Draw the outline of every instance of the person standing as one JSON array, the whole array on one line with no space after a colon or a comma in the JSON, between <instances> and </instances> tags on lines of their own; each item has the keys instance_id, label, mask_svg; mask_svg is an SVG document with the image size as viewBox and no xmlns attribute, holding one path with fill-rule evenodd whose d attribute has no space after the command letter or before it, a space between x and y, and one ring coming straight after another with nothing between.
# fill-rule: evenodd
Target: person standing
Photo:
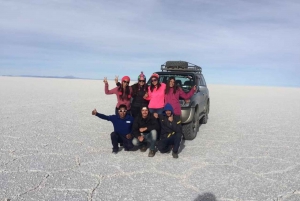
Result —
<instances>
[{"instance_id":1,"label":"person standing","mask_svg":"<svg viewBox=\"0 0 300 201\"><path fill-rule=\"evenodd\" d=\"M94 115L102 119L104 119L112 122L114 129L114 130L111 134L111 141L113 146L112 151L112 153L117 154L119 150L118 143L122 143L125 150L125 151L129 151L130 150L134 147L132 143L132 127L134 119L131 115L126 114L127 110L127 106L123 104L119 106L118 113L117 115L112 115L108 116L97 112L96 108L92 111L92 115Z\"/></svg>"},{"instance_id":2,"label":"person standing","mask_svg":"<svg viewBox=\"0 0 300 201\"><path fill-rule=\"evenodd\" d=\"M126 105L127 109L127 114L130 114L131 102L131 96L132 90L130 86L129 85L130 81L130 77L128 76L124 76L121 81L122 81L121 85L114 88L110 90L109 89L107 78L105 77L103 82L105 83L105 94L109 95L110 94L116 94L117 100L116 109L115 107L115 112L116 116L118 114L119 106L123 104Z\"/></svg>"},{"instance_id":3,"label":"person standing","mask_svg":"<svg viewBox=\"0 0 300 201\"><path fill-rule=\"evenodd\" d=\"M195 86L187 93L184 92L180 87L180 86L175 85L175 77L171 77L168 79L168 83L166 87L165 94L165 103L167 103L171 104L174 110L174 115L179 116L181 115L181 108L179 100L180 97L186 100L191 98L194 94L196 90L196 86Z\"/></svg>"},{"instance_id":4,"label":"person standing","mask_svg":"<svg viewBox=\"0 0 300 201\"><path fill-rule=\"evenodd\" d=\"M151 84L148 88L148 93L145 94L144 98L147 100L149 100L149 104L148 106L151 113L156 113L161 114L163 110L164 105L166 84L164 83L159 82L159 75L155 73L153 73L150 79L151 79Z\"/></svg>"}]
</instances>

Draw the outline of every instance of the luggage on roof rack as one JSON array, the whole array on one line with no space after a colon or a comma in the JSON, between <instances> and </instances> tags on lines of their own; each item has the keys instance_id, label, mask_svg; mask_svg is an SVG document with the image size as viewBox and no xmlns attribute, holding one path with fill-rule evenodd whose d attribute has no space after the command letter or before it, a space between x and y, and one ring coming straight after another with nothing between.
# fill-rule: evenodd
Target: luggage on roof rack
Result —
<instances>
[{"instance_id":1,"label":"luggage on roof rack","mask_svg":"<svg viewBox=\"0 0 300 201\"><path fill-rule=\"evenodd\" d=\"M202 72L202 68L201 67L191 63L184 61L167 61L166 63L161 65L161 70L164 71L184 71L193 72L197 72L201 73Z\"/></svg>"}]
</instances>

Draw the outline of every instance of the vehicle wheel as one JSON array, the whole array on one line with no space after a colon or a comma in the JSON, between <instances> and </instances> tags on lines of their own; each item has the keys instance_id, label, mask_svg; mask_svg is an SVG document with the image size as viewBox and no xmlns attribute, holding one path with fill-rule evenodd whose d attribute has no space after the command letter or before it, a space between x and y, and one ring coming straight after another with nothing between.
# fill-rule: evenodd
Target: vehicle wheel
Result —
<instances>
[{"instance_id":1,"label":"vehicle wheel","mask_svg":"<svg viewBox=\"0 0 300 201\"><path fill-rule=\"evenodd\" d=\"M197 111L194 116L193 121L187 124L183 124L182 129L183 127L183 131L184 139L187 140L193 140L197 135L197 133L199 129L199 112Z\"/></svg>"},{"instance_id":2,"label":"vehicle wheel","mask_svg":"<svg viewBox=\"0 0 300 201\"><path fill-rule=\"evenodd\" d=\"M209 106L209 102L207 102L206 111L205 109L205 114L202 118L201 120L201 124L206 124L208 120Z\"/></svg>"}]
</instances>

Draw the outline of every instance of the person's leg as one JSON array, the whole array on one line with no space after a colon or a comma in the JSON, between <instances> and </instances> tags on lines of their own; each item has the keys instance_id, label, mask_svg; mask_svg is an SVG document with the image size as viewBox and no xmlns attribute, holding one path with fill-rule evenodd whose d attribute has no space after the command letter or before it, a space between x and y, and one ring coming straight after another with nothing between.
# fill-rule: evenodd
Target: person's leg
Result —
<instances>
[{"instance_id":1,"label":"person's leg","mask_svg":"<svg viewBox=\"0 0 300 201\"><path fill-rule=\"evenodd\" d=\"M167 138L160 140L158 143L158 150L162 153L166 153L170 151L170 144L172 144L171 142L173 141L169 139L171 138Z\"/></svg>"},{"instance_id":2,"label":"person's leg","mask_svg":"<svg viewBox=\"0 0 300 201\"><path fill-rule=\"evenodd\" d=\"M146 134L145 136L146 140L150 143L150 150L153 150L154 152L155 148L155 144L157 137L157 131L155 130L151 130L150 133Z\"/></svg>"},{"instance_id":3,"label":"person's leg","mask_svg":"<svg viewBox=\"0 0 300 201\"><path fill-rule=\"evenodd\" d=\"M145 152L147 149L147 143L146 139L143 140L145 141L141 142L136 138L133 138L132 143L134 146L141 146L140 149L141 152ZM145 138L145 136L143 137Z\"/></svg>"},{"instance_id":4,"label":"person's leg","mask_svg":"<svg viewBox=\"0 0 300 201\"><path fill-rule=\"evenodd\" d=\"M140 108L138 107L131 107L131 113L134 118L136 118L140 112Z\"/></svg>"},{"instance_id":5,"label":"person's leg","mask_svg":"<svg viewBox=\"0 0 300 201\"><path fill-rule=\"evenodd\" d=\"M123 144L123 146L125 150L126 151L127 151L131 150L134 146L132 142L132 139L127 139L126 136L120 135L121 140Z\"/></svg>"},{"instance_id":6,"label":"person's leg","mask_svg":"<svg viewBox=\"0 0 300 201\"><path fill-rule=\"evenodd\" d=\"M182 136L182 134L180 133L176 133L172 136L174 145L173 150L174 153L178 153L179 148Z\"/></svg>"},{"instance_id":7,"label":"person's leg","mask_svg":"<svg viewBox=\"0 0 300 201\"><path fill-rule=\"evenodd\" d=\"M119 150L118 144L119 140L119 135L117 133L113 132L111 134L111 141L113 146L112 150L113 148L113 153L117 153Z\"/></svg>"}]
</instances>

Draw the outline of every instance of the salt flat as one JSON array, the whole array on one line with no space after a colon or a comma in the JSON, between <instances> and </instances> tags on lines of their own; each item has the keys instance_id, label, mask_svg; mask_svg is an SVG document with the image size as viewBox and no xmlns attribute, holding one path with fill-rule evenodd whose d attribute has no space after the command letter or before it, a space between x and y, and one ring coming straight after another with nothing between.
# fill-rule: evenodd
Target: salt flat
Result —
<instances>
[{"instance_id":1,"label":"salt flat","mask_svg":"<svg viewBox=\"0 0 300 201\"><path fill-rule=\"evenodd\" d=\"M111 123L91 115L91 111L95 108L101 113L112 114L116 103L116 95L105 95L103 82L99 80L81 80L30 78L0 77L0 200L152 200L192 200L224 201L229 200L276 200L293 201L300 200L300 88L233 86L209 85L211 101L211 108L208 124L202 125L196 139L192 141L185 141L178 159L173 159L170 154L156 154L154 158L148 158L147 153L120 151L116 156L111 153L110 133L112 129ZM110 86L115 85L110 81Z\"/></svg>"}]
</instances>

